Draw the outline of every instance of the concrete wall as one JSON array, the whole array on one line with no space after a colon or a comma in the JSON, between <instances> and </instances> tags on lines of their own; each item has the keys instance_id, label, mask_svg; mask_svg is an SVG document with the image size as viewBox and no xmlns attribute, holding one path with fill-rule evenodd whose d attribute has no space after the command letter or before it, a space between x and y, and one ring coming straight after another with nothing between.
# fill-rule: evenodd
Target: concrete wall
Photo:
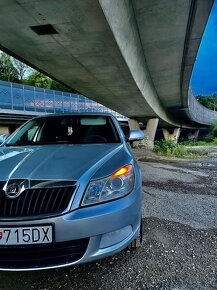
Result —
<instances>
[{"instance_id":1,"label":"concrete wall","mask_svg":"<svg viewBox=\"0 0 217 290\"><path fill-rule=\"evenodd\" d=\"M9 127L5 125L0 125L0 134L9 134Z\"/></svg>"}]
</instances>

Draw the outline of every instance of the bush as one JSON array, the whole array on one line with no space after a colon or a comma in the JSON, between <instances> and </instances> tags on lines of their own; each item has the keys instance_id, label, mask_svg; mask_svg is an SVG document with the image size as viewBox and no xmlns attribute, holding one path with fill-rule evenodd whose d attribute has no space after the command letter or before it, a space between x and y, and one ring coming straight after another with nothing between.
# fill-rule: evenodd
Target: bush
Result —
<instances>
[{"instance_id":1,"label":"bush","mask_svg":"<svg viewBox=\"0 0 217 290\"><path fill-rule=\"evenodd\" d=\"M162 154L169 156L172 155L175 148L177 144L172 140L162 140L160 141L156 141L155 144L154 148L154 152Z\"/></svg>"},{"instance_id":2,"label":"bush","mask_svg":"<svg viewBox=\"0 0 217 290\"><path fill-rule=\"evenodd\" d=\"M177 145L174 149L173 154L173 156L178 157L185 157L186 155L186 158L189 154L189 153L185 147L181 145Z\"/></svg>"},{"instance_id":3,"label":"bush","mask_svg":"<svg viewBox=\"0 0 217 290\"><path fill-rule=\"evenodd\" d=\"M217 136L217 120L213 120L210 126L209 131L208 137L212 139L216 138Z\"/></svg>"},{"instance_id":4,"label":"bush","mask_svg":"<svg viewBox=\"0 0 217 290\"><path fill-rule=\"evenodd\" d=\"M217 138L213 138L215 139L211 142L212 144L213 145L217 145Z\"/></svg>"},{"instance_id":5,"label":"bush","mask_svg":"<svg viewBox=\"0 0 217 290\"><path fill-rule=\"evenodd\" d=\"M196 141L189 140L185 140L180 142L181 145L190 146L195 146L196 142Z\"/></svg>"},{"instance_id":6,"label":"bush","mask_svg":"<svg viewBox=\"0 0 217 290\"><path fill-rule=\"evenodd\" d=\"M196 151L194 155L194 152L189 152L184 145L177 144L172 140L162 140L160 141L156 141L155 143L154 152L155 152L160 155L164 155L174 157L192 157L199 154Z\"/></svg>"},{"instance_id":7,"label":"bush","mask_svg":"<svg viewBox=\"0 0 217 290\"><path fill-rule=\"evenodd\" d=\"M160 141L156 141L155 144L154 148L154 152L164 154L168 156L172 154L175 147L176 147L176 143L172 140L162 140Z\"/></svg>"},{"instance_id":8,"label":"bush","mask_svg":"<svg viewBox=\"0 0 217 290\"><path fill-rule=\"evenodd\" d=\"M198 141L185 141L181 142L181 145L190 146L214 146L212 145L216 146L217 144L217 138L212 139L214 140L211 139L210 141L210 139Z\"/></svg>"}]
</instances>

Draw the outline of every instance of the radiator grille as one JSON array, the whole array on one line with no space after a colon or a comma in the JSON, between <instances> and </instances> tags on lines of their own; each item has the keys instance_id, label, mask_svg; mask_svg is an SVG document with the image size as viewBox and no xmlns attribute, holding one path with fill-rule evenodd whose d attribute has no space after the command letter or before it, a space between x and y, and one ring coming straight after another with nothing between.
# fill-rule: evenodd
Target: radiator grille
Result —
<instances>
[{"instance_id":1,"label":"radiator grille","mask_svg":"<svg viewBox=\"0 0 217 290\"><path fill-rule=\"evenodd\" d=\"M67 207L76 187L74 186L70 186L66 187L46 188L36 188L28 189L21 193L19 197L12 199L8 198L5 194L4 191L0 190L0 217L6 218L35 216L49 214L57 214L63 212Z\"/></svg>"}]
</instances>

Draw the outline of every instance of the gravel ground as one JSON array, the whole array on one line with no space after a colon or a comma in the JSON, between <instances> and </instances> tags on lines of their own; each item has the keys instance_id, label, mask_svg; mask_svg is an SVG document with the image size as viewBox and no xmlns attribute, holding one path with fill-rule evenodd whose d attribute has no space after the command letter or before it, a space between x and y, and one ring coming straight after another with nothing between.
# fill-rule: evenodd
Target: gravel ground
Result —
<instances>
[{"instance_id":1,"label":"gravel ground","mask_svg":"<svg viewBox=\"0 0 217 290\"><path fill-rule=\"evenodd\" d=\"M0 272L0 289L10 290L49 289L143 289L151 290L156 289L186 290L217 289L217 194L216 190L217 174L217 158L213 158L197 160L157 160L152 158L140 163L143 177L143 203L144 241L142 247L135 251L126 250L112 257L97 262L79 266L55 270L21 273ZM135 154L139 158L146 153L140 151Z\"/></svg>"}]
</instances>

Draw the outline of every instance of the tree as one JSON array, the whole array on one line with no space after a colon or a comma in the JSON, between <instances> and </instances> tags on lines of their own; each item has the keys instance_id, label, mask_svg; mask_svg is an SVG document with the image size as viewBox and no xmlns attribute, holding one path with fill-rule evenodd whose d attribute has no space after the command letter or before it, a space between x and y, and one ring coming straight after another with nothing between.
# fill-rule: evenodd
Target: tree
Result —
<instances>
[{"instance_id":1,"label":"tree","mask_svg":"<svg viewBox=\"0 0 217 290\"><path fill-rule=\"evenodd\" d=\"M5 53L1 52L0 53L0 79L6 81L14 82L18 82L18 73L17 69L14 66L10 56Z\"/></svg>"},{"instance_id":2,"label":"tree","mask_svg":"<svg viewBox=\"0 0 217 290\"><path fill-rule=\"evenodd\" d=\"M200 95L196 96L196 98L200 104L201 104L211 110L212 110L216 111L217 109L217 94L212 94L214 95L206 96Z\"/></svg>"},{"instance_id":3,"label":"tree","mask_svg":"<svg viewBox=\"0 0 217 290\"><path fill-rule=\"evenodd\" d=\"M30 73L32 70L29 66L14 58L13 59L13 64L17 71L19 81L21 82L25 79L26 75Z\"/></svg>"},{"instance_id":4,"label":"tree","mask_svg":"<svg viewBox=\"0 0 217 290\"><path fill-rule=\"evenodd\" d=\"M72 92L72 90L64 85L54 80L52 80L51 86L50 88L54 90L57 90L67 92Z\"/></svg>"},{"instance_id":5,"label":"tree","mask_svg":"<svg viewBox=\"0 0 217 290\"><path fill-rule=\"evenodd\" d=\"M26 84L38 87L46 88L50 89L51 87L52 80L43 74L37 71L33 71L28 77L24 84Z\"/></svg>"},{"instance_id":6,"label":"tree","mask_svg":"<svg viewBox=\"0 0 217 290\"><path fill-rule=\"evenodd\" d=\"M16 82L28 85L39 87L56 90L68 92L69 92L73 91L71 89L58 82L31 68L27 65L16 59L10 56L5 53L0 51L0 80L8 81L12 82Z\"/></svg>"},{"instance_id":7,"label":"tree","mask_svg":"<svg viewBox=\"0 0 217 290\"><path fill-rule=\"evenodd\" d=\"M209 128L209 132L208 137L212 139L216 138L217 136L217 120L215 120L217 119L213 120Z\"/></svg>"},{"instance_id":8,"label":"tree","mask_svg":"<svg viewBox=\"0 0 217 290\"><path fill-rule=\"evenodd\" d=\"M63 91L67 92L71 92L71 89L52 79L39 72L34 70L28 77L27 79L22 81L23 84L25 84L33 86L45 88L55 90Z\"/></svg>"}]
</instances>

